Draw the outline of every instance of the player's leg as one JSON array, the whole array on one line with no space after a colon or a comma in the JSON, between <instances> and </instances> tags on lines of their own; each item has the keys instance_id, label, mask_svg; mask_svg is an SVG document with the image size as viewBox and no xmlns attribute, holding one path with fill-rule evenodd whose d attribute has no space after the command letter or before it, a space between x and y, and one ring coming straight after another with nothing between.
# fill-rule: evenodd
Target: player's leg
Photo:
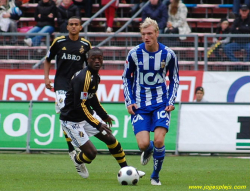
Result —
<instances>
[{"instance_id":1,"label":"player's leg","mask_svg":"<svg viewBox=\"0 0 250 191\"><path fill-rule=\"evenodd\" d=\"M87 133L85 131L84 127L87 123L84 121L80 122L76 122L64 121L60 120L62 127L62 128L72 142L73 145L81 150L80 152L72 154L71 158L74 163L74 164L79 175L83 177L83 178L87 178L89 175L88 171L85 165L85 163L91 163L94 159L96 155L97 152L93 144L89 141L89 137Z\"/></svg>"},{"instance_id":2,"label":"player's leg","mask_svg":"<svg viewBox=\"0 0 250 191\"><path fill-rule=\"evenodd\" d=\"M66 91L62 90L57 90L55 93L55 107L56 113L58 113L59 114L61 109L63 108L65 104L64 105L64 101L66 97ZM68 151L71 158L72 160L72 158L76 153L76 152L73 145L71 143L72 140L68 137L66 132L64 130L64 134L68 147Z\"/></svg>"},{"instance_id":3,"label":"player's leg","mask_svg":"<svg viewBox=\"0 0 250 191\"><path fill-rule=\"evenodd\" d=\"M154 144L153 161L154 165L153 166L153 171L151 175L151 184L154 185L161 185L159 178L159 174L162 167L163 162L165 157L165 148L164 141L167 130L166 128L162 127L158 127L155 129Z\"/></svg>"},{"instance_id":4,"label":"player's leg","mask_svg":"<svg viewBox=\"0 0 250 191\"><path fill-rule=\"evenodd\" d=\"M131 115L131 121L134 128L134 133L136 137L138 146L141 151L142 151L141 158L141 163L142 165L146 165L150 159L152 155L153 149L153 141L150 141L150 135L151 119L150 114L146 114L138 113L135 115Z\"/></svg>"},{"instance_id":5,"label":"player's leg","mask_svg":"<svg viewBox=\"0 0 250 191\"><path fill-rule=\"evenodd\" d=\"M119 141L111 134L113 133L108 133L105 135L101 134L103 133L99 133L94 136L96 137L100 140L104 142L107 146L111 155L115 158L117 162L120 166L121 168L127 166L128 166L126 161L125 154L121 145Z\"/></svg>"},{"instance_id":6,"label":"player's leg","mask_svg":"<svg viewBox=\"0 0 250 191\"><path fill-rule=\"evenodd\" d=\"M122 147L120 143L118 141L112 134L113 133L108 133L105 135L101 134L103 133L99 133L94 136L96 137L100 140L104 142L107 146L111 154L116 160L120 166L121 168L127 166L128 166L125 156L125 152L124 152ZM145 174L145 172L138 170L137 171L141 179Z\"/></svg>"},{"instance_id":7,"label":"player's leg","mask_svg":"<svg viewBox=\"0 0 250 191\"><path fill-rule=\"evenodd\" d=\"M153 157L154 161L153 167L153 171L151 175L151 184L154 185L161 185L161 183L159 179L159 174L162 167L163 162L165 157L165 143L164 145L165 136L168 131L170 116L169 112L164 111L165 107L163 107L156 110L154 111L153 116L154 125L151 130L154 131L154 146Z\"/></svg>"}]
</instances>

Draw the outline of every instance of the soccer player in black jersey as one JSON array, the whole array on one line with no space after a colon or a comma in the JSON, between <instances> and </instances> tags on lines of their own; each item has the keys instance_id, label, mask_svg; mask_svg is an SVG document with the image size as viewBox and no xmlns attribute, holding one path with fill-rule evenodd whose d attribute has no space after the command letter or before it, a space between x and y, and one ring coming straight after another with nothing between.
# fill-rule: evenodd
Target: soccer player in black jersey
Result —
<instances>
[{"instance_id":1,"label":"soccer player in black jersey","mask_svg":"<svg viewBox=\"0 0 250 191\"><path fill-rule=\"evenodd\" d=\"M54 89L56 96L56 112L59 113L61 108L64 107L64 101L66 92L70 86L70 81L73 75L78 71L82 69L87 63L87 58L86 54L91 48L90 42L83 38L78 36L82 28L81 23L81 19L77 17L71 17L68 21L67 28L69 32L69 36L61 36L55 39L52 44L47 54L45 59L44 66L45 82L46 88L51 89L53 88L50 81L49 77L49 73L51 65L51 61L56 55L57 57L56 59L57 69L54 82ZM67 141L70 158L74 161L73 158L76 153L73 146L70 141L71 141L67 136L65 132L64 133ZM80 172L78 173L82 176Z\"/></svg>"},{"instance_id":2,"label":"soccer player in black jersey","mask_svg":"<svg viewBox=\"0 0 250 191\"><path fill-rule=\"evenodd\" d=\"M127 166L124 152L121 145L113 135L110 128L111 128L113 119L110 117L101 105L96 94L100 81L100 77L98 73L103 64L103 52L98 48L94 48L89 51L88 66L80 71L76 72L72 78L69 90L66 92L65 105L61 110L60 119L62 127L72 141L73 145L79 148L82 151L74 156L77 171L85 163L91 163L94 159L96 157L97 151L94 145L89 139L89 137L94 136L106 144L110 152L117 161L121 168ZM137 172L141 176L146 175L141 170ZM89 175L87 170L85 167L86 177Z\"/></svg>"}]
</instances>

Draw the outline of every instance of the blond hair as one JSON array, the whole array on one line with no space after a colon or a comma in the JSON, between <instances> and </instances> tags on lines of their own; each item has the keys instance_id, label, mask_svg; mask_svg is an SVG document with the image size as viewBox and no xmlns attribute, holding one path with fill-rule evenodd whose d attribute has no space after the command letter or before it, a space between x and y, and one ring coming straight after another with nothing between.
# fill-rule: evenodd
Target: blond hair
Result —
<instances>
[{"instance_id":1,"label":"blond hair","mask_svg":"<svg viewBox=\"0 0 250 191\"><path fill-rule=\"evenodd\" d=\"M159 31L159 29L158 25L156 21L148 17L143 21L145 22L141 23L139 29L140 27L140 31L144 28L146 28L152 25L153 27L154 25L155 31L155 32Z\"/></svg>"}]
</instances>

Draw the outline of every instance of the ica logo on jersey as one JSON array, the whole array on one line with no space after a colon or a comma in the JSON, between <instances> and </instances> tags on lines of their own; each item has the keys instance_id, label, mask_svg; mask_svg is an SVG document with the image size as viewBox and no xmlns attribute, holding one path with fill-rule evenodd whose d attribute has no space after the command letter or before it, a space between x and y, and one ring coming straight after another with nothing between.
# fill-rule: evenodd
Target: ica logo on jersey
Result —
<instances>
[{"instance_id":1,"label":"ica logo on jersey","mask_svg":"<svg viewBox=\"0 0 250 191\"><path fill-rule=\"evenodd\" d=\"M140 72L140 84L144 84L151 85L160 84L164 82L164 77L162 76L158 73L154 74L156 73L149 72L144 74L145 73Z\"/></svg>"},{"instance_id":2,"label":"ica logo on jersey","mask_svg":"<svg viewBox=\"0 0 250 191\"><path fill-rule=\"evenodd\" d=\"M138 120L144 120L142 116L140 114L136 114L138 115L135 115L132 121L132 124L136 123Z\"/></svg>"},{"instance_id":3,"label":"ica logo on jersey","mask_svg":"<svg viewBox=\"0 0 250 191\"><path fill-rule=\"evenodd\" d=\"M70 60L74 60L79 61L81 58L81 56L79 56L72 54L63 53L63 57L62 55L61 59Z\"/></svg>"}]
</instances>

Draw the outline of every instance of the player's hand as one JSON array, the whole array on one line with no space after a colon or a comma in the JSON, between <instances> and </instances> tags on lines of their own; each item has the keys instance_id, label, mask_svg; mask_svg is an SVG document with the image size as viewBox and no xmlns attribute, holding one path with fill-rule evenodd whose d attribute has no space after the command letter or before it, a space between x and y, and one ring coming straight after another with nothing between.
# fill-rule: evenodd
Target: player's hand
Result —
<instances>
[{"instance_id":1,"label":"player's hand","mask_svg":"<svg viewBox=\"0 0 250 191\"><path fill-rule=\"evenodd\" d=\"M135 115L133 108L134 107L136 109L138 109L137 105L135 104L136 103L132 104L128 106L127 107L128 113L134 115Z\"/></svg>"},{"instance_id":2,"label":"player's hand","mask_svg":"<svg viewBox=\"0 0 250 191\"><path fill-rule=\"evenodd\" d=\"M6 13L1 16L4 18L10 18L11 17L10 13Z\"/></svg>"},{"instance_id":3,"label":"player's hand","mask_svg":"<svg viewBox=\"0 0 250 191\"><path fill-rule=\"evenodd\" d=\"M167 23L167 28L172 28L172 24L169 20Z\"/></svg>"},{"instance_id":4,"label":"player's hand","mask_svg":"<svg viewBox=\"0 0 250 191\"><path fill-rule=\"evenodd\" d=\"M101 125L98 130L101 132L99 133L102 133L104 135L112 133L112 130L109 128L108 127L106 124L102 123L101 124Z\"/></svg>"},{"instance_id":5,"label":"player's hand","mask_svg":"<svg viewBox=\"0 0 250 191\"><path fill-rule=\"evenodd\" d=\"M165 110L165 111L169 112L174 110L176 108L172 105L170 105L166 107Z\"/></svg>"},{"instance_id":6,"label":"player's hand","mask_svg":"<svg viewBox=\"0 0 250 191\"><path fill-rule=\"evenodd\" d=\"M50 18L53 18L53 13L51 13L47 16Z\"/></svg>"},{"instance_id":7,"label":"player's hand","mask_svg":"<svg viewBox=\"0 0 250 191\"><path fill-rule=\"evenodd\" d=\"M109 116L108 117L108 118L104 120L106 123L106 125L107 123L110 129L112 126L112 121L114 121L114 119Z\"/></svg>"},{"instance_id":8,"label":"player's hand","mask_svg":"<svg viewBox=\"0 0 250 191\"><path fill-rule=\"evenodd\" d=\"M47 89L52 89L54 87L51 85L51 81L50 80L46 78L45 81L45 85Z\"/></svg>"}]
</instances>

